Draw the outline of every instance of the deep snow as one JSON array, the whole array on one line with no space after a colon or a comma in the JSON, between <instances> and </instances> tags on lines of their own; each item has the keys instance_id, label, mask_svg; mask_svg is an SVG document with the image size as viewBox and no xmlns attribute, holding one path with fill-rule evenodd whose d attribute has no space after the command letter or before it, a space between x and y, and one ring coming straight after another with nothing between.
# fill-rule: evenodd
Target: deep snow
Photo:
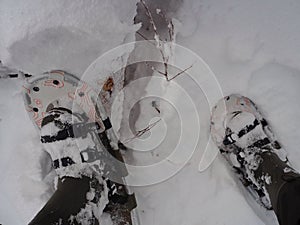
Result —
<instances>
[{"instance_id":1,"label":"deep snow","mask_svg":"<svg viewBox=\"0 0 300 225\"><path fill-rule=\"evenodd\" d=\"M270 0L260 1L234 0L227 2L216 0L183 0L177 12L171 15L178 20L176 42L190 49L202 57L215 74L224 94L239 93L252 98L262 110L285 149L292 164L300 171L299 133L300 120L297 119L300 113L299 97L300 71L299 57L300 51L299 11L300 3L295 0ZM4 64L31 73L38 73L57 68L66 70L79 75L83 73L89 64L108 50L132 40L134 33L138 27L132 23L135 12L135 1L108 0L94 1L67 0L46 2L39 0L23 1L19 0L13 1L5 0L0 2L0 58ZM203 146L199 145L193 157L180 172L167 181L155 185L135 188L137 197L142 224L209 224L243 225L264 224L256 215L246 201L222 157L218 155L210 167L202 173L198 171L200 159L203 153ZM11 80L0 80L0 142L1 146L0 169L1 190L0 195L0 224L26 224L47 200L53 191L53 174L47 175L50 167L48 158L43 152L36 133L24 109L21 94L21 81ZM208 106L203 93L191 83L182 83L200 110L203 127L202 139L208 136ZM157 161L154 154L152 160L149 155L147 160ZM177 82L186 81L181 77ZM144 119L148 122L148 118L145 114ZM168 122L172 123L172 115Z\"/></svg>"}]
</instances>

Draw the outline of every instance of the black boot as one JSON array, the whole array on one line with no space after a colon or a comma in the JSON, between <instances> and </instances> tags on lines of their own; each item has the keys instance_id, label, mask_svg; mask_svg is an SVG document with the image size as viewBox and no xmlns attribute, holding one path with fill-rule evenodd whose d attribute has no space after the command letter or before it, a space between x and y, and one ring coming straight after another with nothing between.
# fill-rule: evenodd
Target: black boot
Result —
<instances>
[{"instance_id":1,"label":"black boot","mask_svg":"<svg viewBox=\"0 0 300 225\"><path fill-rule=\"evenodd\" d=\"M105 177L106 173L110 173L111 177L121 179L122 172L115 165L110 152L116 153L116 151L110 149L109 142L105 133L98 134L94 129L94 124L87 122L82 114L74 114L70 110L60 107L58 108L52 108L44 117L41 128L41 140L45 149L50 155L53 161L53 166L60 180L57 190L47 203L31 222L30 225L52 225L56 224L71 225L83 224L96 225L100 224L100 219L102 212L108 213L114 224L124 225L132 224L131 217L131 210L136 207L135 197L127 193L125 184L120 184Z\"/></svg>"},{"instance_id":2,"label":"black boot","mask_svg":"<svg viewBox=\"0 0 300 225\"><path fill-rule=\"evenodd\" d=\"M261 162L258 168L255 172L255 177L263 182L268 192L271 202L273 209L277 214L278 211L278 198L283 186L297 179L300 180L300 174L291 168L287 163L282 161L279 157L270 150L262 153L261 156Z\"/></svg>"}]
</instances>

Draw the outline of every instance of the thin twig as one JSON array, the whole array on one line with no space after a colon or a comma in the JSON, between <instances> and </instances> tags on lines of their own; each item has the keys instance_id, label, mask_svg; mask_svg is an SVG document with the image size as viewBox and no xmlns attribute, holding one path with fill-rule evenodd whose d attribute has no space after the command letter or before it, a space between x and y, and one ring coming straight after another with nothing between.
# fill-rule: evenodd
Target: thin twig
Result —
<instances>
[{"instance_id":1,"label":"thin twig","mask_svg":"<svg viewBox=\"0 0 300 225\"><path fill-rule=\"evenodd\" d=\"M185 72L193 66L193 63L192 65L178 73L174 76L171 78L167 80L170 81L174 79Z\"/></svg>"},{"instance_id":2,"label":"thin twig","mask_svg":"<svg viewBox=\"0 0 300 225\"><path fill-rule=\"evenodd\" d=\"M157 125L157 123L161 121L161 119L160 119L155 122L151 124L150 124L145 128L141 130L137 131L137 133L131 138L129 138L123 141L122 143L126 144L127 143L133 140L138 137L140 137L148 131L150 131L153 127Z\"/></svg>"},{"instance_id":3,"label":"thin twig","mask_svg":"<svg viewBox=\"0 0 300 225\"><path fill-rule=\"evenodd\" d=\"M149 41L152 45L157 46L145 36L140 32L138 30L136 33L141 36L144 40Z\"/></svg>"}]
</instances>

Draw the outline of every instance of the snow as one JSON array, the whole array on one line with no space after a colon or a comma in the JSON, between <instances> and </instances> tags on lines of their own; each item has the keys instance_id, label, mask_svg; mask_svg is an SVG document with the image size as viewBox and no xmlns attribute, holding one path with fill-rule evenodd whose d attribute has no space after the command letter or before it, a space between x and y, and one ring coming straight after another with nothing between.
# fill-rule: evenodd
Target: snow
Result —
<instances>
[{"instance_id":1,"label":"snow","mask_svg":"<svg viewBox=\"0 0 300 225\"><path fill-rule=\"evenodd\" d=\"M32 217L32 212L38 210L42 205L50 196L52 186L49 182L46 175L49 171L47 171L48 163L42 165L43 161L47 156L43 154L39 138L31 122L25 112L21 92L21 82L12 82L9 80L1 80L0 85L1 106L0 116L1 120L0 124L1 142L1 163L0 168L2 172L0 176L1 184L1 202L5 202L8 204L1 204L0 213L1 223L6 224L23 224Z\"/></svg>"},{"instance_id":2,"label":"snow","mask_svg":"<svg viewBox=\"0 0 300 225\"><path fill-rule=\"evenodd\" d=\"M23 1L21 0L12 1L7 0L1 1L0 14L0 31L2 35L0 43L1 60L9 65L13 65L17 69L25 71L29 73L40 73L58 68L80 75L94 59L108 50L127 40L132 40L131 34L135 31L135 27L131 25L135 11L135 0L130 0L122 4L120 0L100 0L102 1L90 0L85 1L79 0L56 0L49 2L38 0Z\"/></svg>"},{"instance_id":3,"label":"snow","mask_svg":"<svg viewBox=\"0 0 300 225\"><path fill-rule=\"evenodd\" d=\"M271 125L280 142L287 151L291 164L300 171L299 131L300 123L299 87L300 81L300 44L299 17L300 3L295 0L282 1L278 0L253 1L241 0L224 1L212 0L184 0L179 4L177 13L172 12L172 16L178 20L176 42L198 54L212 69L225 95L238 92L253 99L257 104ZM5 65L31 73L38 73L57 68L81 75L98 56L119 45L133 40L134 33L138 27L131 24L135 14L135 1L108 0L94 1L69 0L45 2L41 0L17 1L2 0L0 4L0 58ZM222 157L218 155L210 167L203 172L198 172L199 165L208 135L209 105L206 100L204 91L192 82L182 77L174 79L186 90L193 100L198 111L201 124L200 143L192 157L176 175L161 183L135 188L140 216L141 224L206 224L259 225L265 224L254 212L247 202ZM42 151L38 136L24 109L21 94L21 81L11 80L0 80L0 137L1 151L0 164L1 174L0 201L6 203L0 205L0 224L27 224L53 193L53 174L49 174L48 156ZM165 124L155 127L163 129L166 124L172 125L173 131L163 149L159 149L163 157L172 151L172 140L176 143L178 135L174 130L177 126L172 113ZM145 113L138 119L146 124L156 121L151 119ZM155 162L162 158L149 154L145 161ZM191 124L189 132L195 131L192 120ZM160 104L161 109L167 106ZM146 127L140 122L140 127Z\"/></svg>"}]
</instances>

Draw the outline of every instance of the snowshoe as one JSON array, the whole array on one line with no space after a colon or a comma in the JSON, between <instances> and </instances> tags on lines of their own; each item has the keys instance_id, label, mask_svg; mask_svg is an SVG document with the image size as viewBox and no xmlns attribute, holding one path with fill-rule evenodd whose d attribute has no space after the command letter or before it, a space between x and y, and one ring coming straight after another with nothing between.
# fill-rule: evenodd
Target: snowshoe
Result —
<instances>
[{"instance_id":1,"label":"snowshoe","mask_svg":"<svg viewBox=\"0 0 300 225\"><path fill-rule=\"evenodd\" d=\"M27 111L41 135L41 141L45 149L50 155L53 161L53 166L60 180L57 190L43 209L30 224L100 224L102 211L109 214L113 224L123 225L128 224L138 224L137 214L132 212L136 205L135 196L128 193L127 187L124 178L127 174L121 153L116 147L118 142L113 134L109 119L106 115L105 110L96 93L89 85L76 77L63 71L52 71L41 75L30 78L24 86L24 98ZM61 204L62 200L66 204Z\"/></svg>"},{"instance_id":2,"label":"snowshoe","mask_svg":"<svg viewBox=\"0 0 300 225\"><path fill-rule=\"evenodd\" d=\"M280 190L290 180L297 178L300 175L290 166L285 152L273 134L268 123L259 111L256 105L248 98L238 95L233 94L219 101L212 111L211 126L211 132L212 138L220 150L221 154L225 157L238 176L243 186L247 191L246 195L250 196L259 204L257 212L261 211L262 206L266 211L277 210L277 201ZM265 216L258 213L263 220L268 220ZM276 219L268 224L273 224L277 223ZM251 202L251 206L255 206ZM273 211L272 216L275 216Z\"/></svg>"}]
</instances>

